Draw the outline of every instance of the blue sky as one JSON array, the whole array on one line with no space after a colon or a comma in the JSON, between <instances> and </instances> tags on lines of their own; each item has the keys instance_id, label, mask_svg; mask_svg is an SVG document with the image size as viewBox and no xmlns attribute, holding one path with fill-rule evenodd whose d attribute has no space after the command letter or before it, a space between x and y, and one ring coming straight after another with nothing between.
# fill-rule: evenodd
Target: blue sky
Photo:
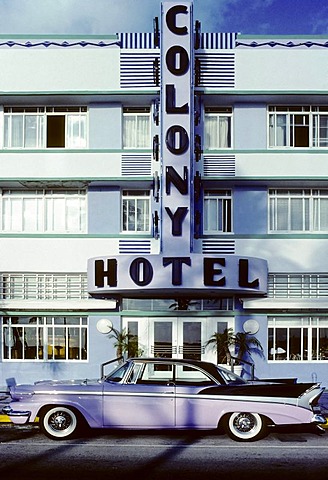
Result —
<instances>
[{"instance_id":1,"label":"blue sky","mask_svg":"<svg viewBox=\"0 0 328 480\"><path fill-rule=\"evenodd\" d=\"M94 35L111 34L119 32L136 32L151 31L153 18L160 15L160 0L0 0L0 34L87 34ZM194 0L195 18L201 21L203 31L238 32L245 34L268 35L324 35L328 35L328 0Z\"/></svg>"}]
</instances>

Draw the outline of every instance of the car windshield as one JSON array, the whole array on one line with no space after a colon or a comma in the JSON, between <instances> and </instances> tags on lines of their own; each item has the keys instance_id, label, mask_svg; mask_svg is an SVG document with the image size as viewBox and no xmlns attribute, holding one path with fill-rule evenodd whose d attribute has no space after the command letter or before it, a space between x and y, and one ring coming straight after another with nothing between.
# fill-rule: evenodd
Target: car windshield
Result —
<instances>
[{"instance_id":1,"label":"car windshield","mask_svg":"<svg viewBox=\"0 0 328 480\"><path fill-rule=\"evenodd\" d=\"M129 363L125 363L124 365L120 366L108 375L105 380L107 382L121 382L124 377L130 365Z\"/></svg>"},{"instance_id":2,"label":"car windshield","mask_svg":"<svg viewBox=\"0 0 328 480\"><path fill-rule=\"evenodd\" d=\"M247 383L244 379L232 372L226 369L221 367L217 367L217 369L219 373L227 383L235 382L238 383Z\"/></svg>"}]
</instances>

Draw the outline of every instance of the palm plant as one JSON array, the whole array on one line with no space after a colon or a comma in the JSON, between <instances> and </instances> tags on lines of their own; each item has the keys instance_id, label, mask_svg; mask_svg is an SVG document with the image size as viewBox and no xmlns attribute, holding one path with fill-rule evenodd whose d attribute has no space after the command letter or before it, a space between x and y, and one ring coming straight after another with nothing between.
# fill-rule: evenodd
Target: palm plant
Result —
<instances>
[{"instance_id":1,"label":"palm plant","mask_svg":"<svg viewBox=\"0 0 328 480\"><path fill-rule=\"evenodd\" d=\"M237 352L237 359L240 360L252 360L252 354L258 355L262 358L264 358L264 353L263 348L259 340L255 336L248 333L242 332L237 332L233 337L233 345L235 345Z\"/></svg>"},{"instance_id":2,"label":"palm plant","mask_svg":"<svg viewBox=\"0 0 328 480\"><path fill-rule=\"evenodd\" d=\"M173 304L170 305L169 308L175 310L187 310L194 305L196 305L200 302L189 300L191 299L185 298L177 298L179 299L175 299Z\"/></svg>"},{"instance_id":3,"label":"palm plant","mask_svg":"<svg viewBox=\"0 0 328 480\"><path fill-rule=\"evenodd\" d=\"M205 347L210 346L217 351L218 363L224 363L231 364L232 356L230 349L235 346L237 357L237 362L239 363L243 360L252 360L252 354L258 355L262 358L264 358L263 348L259 340L254 336L248 333L240 332L233 334L233 328L223 330L225 331L221 333L215 332L206 343Z\"/></svg>"},{"instance_id":4,"label":"palm plant","mask_svg":"<svg viewBox=\"0 0 328 480\"><path fill-rule=\"evenodd\" d=\"M138 340L136 336L131 334L124 328L120 330L113 328L108 336L109 339L115 339L114 344L113 344L116 349L116 354L118 358L122 358L126 352L130 357L139 356L143 355L143 350L138 347Z\"/></svg>"},{"instance_id":5,"label":"palm plant","mask_svg":"<svg viewBox=\"0 0 328 480\"><path fill-rule=\"evenodd\" d=\"M113 344L116 349L117 358L118 357L122 357L124 353L128 352L128 348L129 338L132 336L126 331L125 327L122 331L113 328L108 336L109 339L113 339L115 340L114 344Z\"/></svg>"},{"instance_id":6,"label":"palm plant","mask_svg":"<svg viewBox=\"0 0 328 480\"><path fill-rule=\"evenodd\" d=\"M220 333L219 332L215 332L206 343L204 347L210 346L217 351L217 363L224 363L231 364L231 355L229 347L233 344L233 329L229 328Z\"/></svg>"}]
</instances>

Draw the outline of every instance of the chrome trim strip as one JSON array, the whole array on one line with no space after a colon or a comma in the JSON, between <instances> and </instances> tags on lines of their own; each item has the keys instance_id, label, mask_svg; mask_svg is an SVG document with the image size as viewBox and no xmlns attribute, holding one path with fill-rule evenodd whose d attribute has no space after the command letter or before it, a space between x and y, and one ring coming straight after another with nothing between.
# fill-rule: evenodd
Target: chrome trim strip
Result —
<instances>
[{"instance_id":1,"label":"chrome trim strip","mask_svg":"<svg viewBox=\"0 0 328 480\"><path fill-rule=\"evenodd\" d=\"M288 405L297 406L297 398L267 397L261 397L259 396L255 397L243 396L223 395L201 394L175 393L171 391L169 385L166 392L165 390L158 392L127 392L99 391L95 392L89 391L88 392L82 391L38 391L34 393L37 394L57 396L62 395L87 396L122 397L120 396L129 397L160 397L164 395L171 395L177 398L196 399L218 400L234 402L257 403L288 404Z\"/></svg>"},{"instance_id":2,"label":"chrome trim strip","mask_svg":"<svg viewBox=\"0 0 328 480\"><path fill-rule=\"evenodd\" d=\"M14 417L27 417L29 418L31 414L31 411L14 411L11 407L7 406L2 409L2 413L9 416Z\"/></svg>"}]
</instances>

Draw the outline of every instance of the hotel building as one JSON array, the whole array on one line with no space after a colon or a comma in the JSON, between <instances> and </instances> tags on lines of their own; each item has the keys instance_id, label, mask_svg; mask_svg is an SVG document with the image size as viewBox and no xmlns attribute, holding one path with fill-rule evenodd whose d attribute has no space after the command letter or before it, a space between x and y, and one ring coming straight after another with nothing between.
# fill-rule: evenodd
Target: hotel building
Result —
<instances>
[{"instance_id":1,"label":"hotel building","mask_svg":"<svg viewBox=\"0 0 328 480\"><path fill-rule=\"evenodd\" d=\"M207 343L214 333L222 333L227 329L256 336L263 346L265 359L253 354L257 378L296 377L300 380L328 382L328 258L325 254L328 229L328 92L327 71L328 37L267 37L203 32L194 16L192 1L163 1L153 32L96 36L0 36L0 232L1 257L0 276L0 390L12 382L23 383L49 378L97 378L100 364L116 356L114 331L130 333L130 351L137 345L139 355L196 358L220 363L225 360Z\"/></svg>"}]
</instances>

